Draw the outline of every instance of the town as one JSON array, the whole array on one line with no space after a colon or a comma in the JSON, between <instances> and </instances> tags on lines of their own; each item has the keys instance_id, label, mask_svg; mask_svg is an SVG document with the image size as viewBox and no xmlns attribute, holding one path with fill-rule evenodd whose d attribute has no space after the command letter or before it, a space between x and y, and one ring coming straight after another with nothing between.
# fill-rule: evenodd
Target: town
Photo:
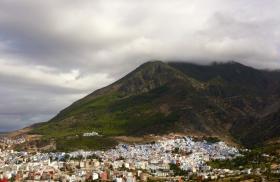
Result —
<instances>
[{"instance_id":1,"label":"town","mask_svg":"<svg viewBox=\"0 0 280 182\"><path fill-rule=\"evenodd\" d=\"M133 144L135 145L119 144L115 148L105 151L85 151L81 150L67 153L63 152L54 152L44 153L42 152L30 153L23 151L16 151L7 149L0 152L0 179L14 181L109 181L123 182L146 181L181 181L190 180L193 178L203 180L213 180L225 178L231 176L237 176L242 174L249 175L253 173L252 169L241 169L237 170L227 169L219 169L213 168L209 165L209 161L218 160L231 160L242 156L241 151L235 147L228 146L223 142L211 142L204 140L195 141L192 137L182 136L164 138L155 142L144 144ZM280 166L276 166L276 172L280 173Z\"/></svg>"}]
</instances>

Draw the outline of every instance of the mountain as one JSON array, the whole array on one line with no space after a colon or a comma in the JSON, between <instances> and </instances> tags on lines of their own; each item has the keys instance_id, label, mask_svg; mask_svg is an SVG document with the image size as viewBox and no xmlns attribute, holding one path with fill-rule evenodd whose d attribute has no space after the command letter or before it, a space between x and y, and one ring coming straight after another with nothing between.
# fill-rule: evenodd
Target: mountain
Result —
<instances>
[{"instance_id":1,"label":"mountain","mask_svg":"<svg viewBox=\"0 0 280 182\"><path fill-rule=\"evenodd\" d=\"M95 131L103 135L90 140L97 146L105 143L109 146L115 145L115 136L142 136L150 134L160 135L174 132L204 136L213 136L233 141L249 147L263 144L271 140L276 140L280 138L280 111L280 72L254 69L236 62L220 63L214 63L210 65L198 65L190 63L182 63L178 62L164 63L160 61L152 61L142 65L121 79L110 85L94 92L69 106L48 122L34 125L29 133L43 135L46 140L51 138L57 142L58 146L72 144L76 135L82 141L81 133Z\"/></svg>"}]
</instances>

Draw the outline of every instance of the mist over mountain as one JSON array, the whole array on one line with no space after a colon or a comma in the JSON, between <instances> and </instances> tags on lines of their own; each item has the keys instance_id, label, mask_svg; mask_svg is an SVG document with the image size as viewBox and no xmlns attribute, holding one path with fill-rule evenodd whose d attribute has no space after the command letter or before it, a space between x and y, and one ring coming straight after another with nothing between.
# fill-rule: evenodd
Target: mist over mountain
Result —
<instances>
[{"instance_id":1,"label":"mist over mountain","mask_svg":"<svg viewBox=\"0 0 280 182\"><path fill-rule=\"evenodd\" d=\"M121 78L137 66L144 63L148 60L160 60L164 61L181 60L205 65L214 61L223 62L230 60L235 60L245 65L262 69L269 69L280 68L280 40L280 1L272 0L257 0L251 1L237 0L233 1L217 0L206 1L202 0L179 0L175 1L165 0L142 1L134 0L113 0L115 2L95 0L71 1L64 0L52 1L24 0L18 1L0 1L0 98L0 132L16 130L37 122L46 121L56 115L58 111L95 90L112 83Z\"/></svg>"}]
</instances>

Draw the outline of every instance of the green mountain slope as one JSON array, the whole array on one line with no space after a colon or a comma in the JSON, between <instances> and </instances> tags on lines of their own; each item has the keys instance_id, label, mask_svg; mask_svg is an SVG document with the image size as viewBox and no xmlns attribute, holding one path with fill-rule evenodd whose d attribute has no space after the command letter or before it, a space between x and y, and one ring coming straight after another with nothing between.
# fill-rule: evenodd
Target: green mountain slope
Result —
<instances>
[{"instance_id":1,"label":"green mountain slope","mask_svg":"<svg viewBox=\"0 0 280 182\"><path fill-rule=\"evenodd\" d=\"M186 63L165 63L156 61L146 63L116 82L91 94L69 106L48 122L39 124L33 127L32 133L41 134L48 138L53 138L58 141L65 140L74 136L80 135L84 132L96 131L103 135L102 139L115 136L141 136L147 134L164 134L172 132L182 132L188 134L210 135L230 138L248 146L257 145L272 138L280 137L279 116L279 88L280 73L258 70L233 62L221 64L214 64L205 66Z\"/></svg>"}]
</instances>

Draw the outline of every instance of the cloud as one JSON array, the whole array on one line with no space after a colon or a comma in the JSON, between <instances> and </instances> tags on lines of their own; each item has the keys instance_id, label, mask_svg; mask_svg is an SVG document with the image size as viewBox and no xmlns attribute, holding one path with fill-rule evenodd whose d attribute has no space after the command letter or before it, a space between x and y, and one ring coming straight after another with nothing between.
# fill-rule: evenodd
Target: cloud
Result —
<instances>
[{"instance_id":1,"label":"cloud","mask_svg":"<svg viewBox=\"0 0 280 182\"><path fill-rule=\"evenodd\" d=\"M236 60L248 65L260 68L280 68L279 56L280 40L280 2L271 0L264 1L260 0L253 1L241 0L234 1L228 0L213 0L209 1L197 0L156 0L152 1L120 0L111 1L105 0L51 0L47 1L27 0L1 0L0 5L0 83L2 88L0 92L1 101L0 106L0 128L9 130L19 128L34 122L48 120L60 110L75 100L89 93L118 79L143 62L154 59L190 61L200 63L208 63L214 61Z\"/></svg>"}]
</instances>

